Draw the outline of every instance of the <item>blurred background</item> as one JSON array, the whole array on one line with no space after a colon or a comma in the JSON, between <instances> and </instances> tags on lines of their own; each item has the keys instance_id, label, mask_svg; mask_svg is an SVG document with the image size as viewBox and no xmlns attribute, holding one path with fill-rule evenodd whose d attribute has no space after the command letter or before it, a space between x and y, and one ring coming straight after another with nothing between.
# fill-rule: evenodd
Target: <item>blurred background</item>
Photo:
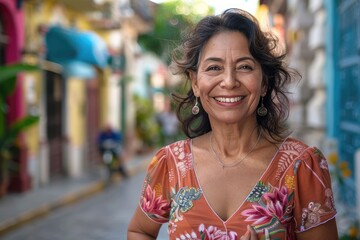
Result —
<instances>
[{"instance_id":1,"label":"blurred background","mask_svg":"<svg viewBox=\"0 0 360 240\"><path fill-rule=\"evenodd\" d=\"M112 237L86 237L86 239L125 239L126 226L138 199L145 167L156 149L164 144L184 137L177 122L172 120L173 106L168 95L173 91L184 91L183 81L172 76L168 69L171 51L178 44L182 32L206 15L217 14L230 7L242 8L256 16L264 30L274 32L287 53L289 65L300 72L302 80L290 87L291 111L288 124L294 131L293 135L321 149L329 162L338 212L338 226L341 239L359 239L360 193L360 0L269 0L205 1L199 0L167 1L131 0L0 0L0 231L0 235L13 234L9 239L55 239L55 230L49 225L37 225L41 230L45 226L49 229L46 237L35 236L33 231L20 226L33 223L33 219L43 216L39 211L47 203L46 215L55 208L53 203L70 192L73 199L80 199L79 193L91 184L96 187L86 192L107 194L104 185L94 185L103 179L99 169L103 167L97 144L98 133L108 125L121 133L124 160L130 172L130 179L119 179L113 187L112 201L120 207L106 214L107 219L117 213L113 220L114 228L105 230L113 233ZM63 239L84 239L70 234ZM87 230L99 227L94 221L93 225L86 225ZM82 221L92 217L99 218L102 213L95 213ZM64 220L58 217L53 226ZM101 201L90 207L95 209ZM123 230L113 229L121 225ZM75 225L82 224L80 219Z\"/></svg>"}]
</instances>

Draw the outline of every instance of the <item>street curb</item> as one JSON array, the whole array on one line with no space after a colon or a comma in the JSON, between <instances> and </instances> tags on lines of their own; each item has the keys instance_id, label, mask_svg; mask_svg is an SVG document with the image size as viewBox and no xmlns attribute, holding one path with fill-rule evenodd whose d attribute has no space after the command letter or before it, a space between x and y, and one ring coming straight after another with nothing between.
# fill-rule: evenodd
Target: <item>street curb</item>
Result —
<instances>
[{"instance_id":1,"label":"street curb","mask_svg":"<svg viewBox=\"0 0 360 240\"><path fill-rule=\"evenodd\" d=\"M100 180L76 192L65 195L59 199L47 204L45 204L33 210L27 211L12 219L7 220L0 223L0 237L34 220L44 217L50 213L50 212L62 207L72 204L81 200L92 196L102 191L106 188L107 184L105 180ZM146 160L148 161L143 161L139 164L131 169L129 171L130 176L134 176L139 172L147 168L150 160ZM114 181L117 183L123 181L122 177L120 180Z\"/></svg>"},{"instance_id":2,"label":"street curb","mask_svg":"<svg viewBox=\"0 0 360 240\"><path fill-rule=\"evenodd\" d=\"M31 221L45 216L54 210L64 206L69 205L100 192L105 188L105 184L102 180L86 187L78 192L68 194L58 200L51 203L45 204L35 209L21 214L17 217L0 223L0 236L1 236Z\"/></svg>"}]
</instances>

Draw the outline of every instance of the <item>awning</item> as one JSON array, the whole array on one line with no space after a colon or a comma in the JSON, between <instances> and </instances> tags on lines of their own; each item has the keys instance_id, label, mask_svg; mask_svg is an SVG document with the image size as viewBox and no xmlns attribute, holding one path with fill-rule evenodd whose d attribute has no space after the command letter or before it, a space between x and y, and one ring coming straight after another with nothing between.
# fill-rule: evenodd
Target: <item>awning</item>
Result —
<instances>
[{"instance_id":1,"label":"awning","mask_svg":"<svg viewBox=\"0 0 360 240\"><path fill-rule=\"evenodd\" d=\"M92 65L79 61L67 61L60 64L63 66L63 73L66 78L75 77L87 80L88 79L92 79L96 77L96 71Z\"/></svg>"},{"instance_id":2,"label":"awning","mask_svg":"<svg viewBox=\"0 0 360 240\"><path fill-rule=\"evenodd\" d=\"M81 32L74 29L66 28L59 26L53 26L49 28L49 29L45 37L46 49L47 47L46 58L47 60L61 64L65 62L74 61L78 61L83 62L89 64L95 65L101 68L105 67L107 64L109 54L105 43L99 36L94 33L90 32Z\"/></svg>"}]
</instances>

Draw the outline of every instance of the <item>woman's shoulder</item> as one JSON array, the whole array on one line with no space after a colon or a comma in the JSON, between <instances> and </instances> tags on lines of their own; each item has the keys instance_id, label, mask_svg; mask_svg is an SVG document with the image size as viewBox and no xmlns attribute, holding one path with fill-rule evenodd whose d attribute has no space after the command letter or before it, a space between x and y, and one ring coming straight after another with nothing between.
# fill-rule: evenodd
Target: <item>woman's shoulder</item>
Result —
<instances>
[{"instance_id":1,"label":"woman's shoulder","mask_svg":"<svg viewBox=\"0 0 360 240\"><path fill-rule=\"evenodd\" d=\"M315 158L321 157L319 158L324 158L323 154L322 153L317 146L310 146L303 141L299 139L291 137L288 137L281 146L279 150L284 153L290 154L291 155L298 160L301 160L314 158L314 156L318 156Z\"/></svg>"},{"instance_id":2,"label":"woman's shoulder","mask_svg":"<svg viewBox=\"0 0 360 240\"><path fill-rule=\"evenodd\" d=\"M311 148L308 144L307 144L301 140L293 137L289 137L284 140L279 149L280 151L285 152L290 152L293 154L300 155Z\"/></svg>"},{"instance_id":3,"label":"woman's shoulder","mask_svg":"<svg viewBox=\"0 0 360 240\"><path fill-rule=\"evenodd\" d=\"M187 155L192 152L191 151L191 139L182 139L184 140L179 140L169 144L162 147L157 151L156 156L159 159L169 160L170 158L176 160L180 158L181 159L186 155Z\"/></svg>"},{"instance_id":4,"label":"woman's shoulder","mask_svg":"<svg viewBox=\"0 0 360 240\"><path fill-rule=\"evenodd\" d=\"M164 149L168 152L170 151L170 153L177 152L187 152L191 151L191 139L182 139L184 140L179 140L169 144L165 146L164 145Z\"/></svg>"},{"instance_id":5,"label":"woman's shoulder","mask_svg":"<svg viewBox=\"0 0 360 240\"><path fill-rule=\"evenodd\" d=\"M190 146L191 140L192 139L182 139L184 140L179 140L168 144L160 147L157 151L156 154L165 154L167 151L180 148L184 148L185 147Z\"/></svg>"},{"instance_id":6,"label":"woman's shoulder","mask_svg":"<svg viewBox=\"0 0 360 240\"><path fill-rule=\"evenodd\" d=\"M191 139L187 138L185 139L179 140L171 143L163 147L169 148L173 148L175 147L189 145L191 141Z\"/></svg>"},{"instance_id":7,"label":"woman's shoulder","mask_svg":"<svg viewBox=\"0 0 360 240\"><path fill-rule=\"evenodd\" d=\"M152 158L148 167L148 171L153 169L156 168L167 168L172 166L172 165L177 163L179 158L180 159L184 157L182 156L188 155L187 153L189 152L190 146L190 142L190 139L180 140L161 147L157 150L155 150L155 153Z\"/></svg>"},{"instance_id":8,"label":"woman's shoulder","mask_svg":"<svg viewBox=\"0 0 360 240\"><path fill-rule=\"evenodd\" d=\"M277 167L276 178L280 179L290 172L287 171L293 171L301 165L305 166L311 166L319 162L324 158L320 150L314 146L310 146L301 140L292 137L288 137L288 138L284 140L280 147L276 158L274 162L275 166Z\"/></svg>"}]
</instances>

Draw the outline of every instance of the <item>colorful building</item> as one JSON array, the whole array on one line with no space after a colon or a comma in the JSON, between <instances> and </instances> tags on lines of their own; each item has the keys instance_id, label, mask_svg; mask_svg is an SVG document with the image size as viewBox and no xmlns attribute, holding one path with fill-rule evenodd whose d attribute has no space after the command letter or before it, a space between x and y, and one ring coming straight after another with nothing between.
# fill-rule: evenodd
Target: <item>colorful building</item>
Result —
<instances>
[{"instance_id":1,"label":"colorful building","mask_svg":"<svg viewBox=\"0 0 360 240\"><path fill-rule=\"evenodd\" d=\"M360 216L360 106L360 43L360 4L359 0L337 1L330 0L296 1L267 1L262 2L268 5L272 16L281 13L286 21L286 34L290 65L296 68L302 76L301 82L293 86L291 113L289 123L294 130L294 135L302 139L311 145L318 145L329 158L329 164L333 175L334 189L337 199L338 213L338 224L340 236L349 236L348 230L353 229Z\"/></svg>"},{"instance_id":2,"label":"colorful building","mask_svg":"<svg viewBox=\"0 0 360 240\"><path fill-rule=\"evenodd\" d=\"M41 66L41 71L24 73L17 81L18 86L15 92L8 101L10 112L6 115L9 124L22 116L31 114L40 116L40 123L22 135L22 153L18 159L20 170L11 182L11 191L25 191L33 187L40 187L54 179L68 177L78 177L99 163L96 142L96 137L101 127L110 122L130 139L134 139L134 116L132 108L132 83L124 80L138 72L136 61L138 55L137 44L137 37L139 33L151 30L153 6L149 1L106 0L98 3L92 0L77 1L33 0L24 1L0 0L0 64L5 65L21 61Z\"/></svg>"},{"instance_id":3,"label":"colorful building","mask_svg":"<svg viewBox=\"0 0 360 240\"><path fill-rule=\"evenodd\" d=\"M21 60L22 57L21 52L23 48L25 40L24 37L23 13L22 9L23 1L1 0L0 3L0 64L5 65L15 63ZM10 189L16 191L25 191L31 188L30 176L27 170L28 163L27 152L28 150L23 136L20 136L18 140L19 152L16 161L19 166L17 174L10 179ZM5 126L9 126L10 124L23 117L26 113L24 105L24 99L23 88L24 80L23 76L19 76L17 82L14 93L7 99L8 110L6 116Z\"/></svg>"},{"instance_id":4,"label":"colorful building","mask_svg":"<svg viewBox=\"0 0 360 240\"><path fill-rule=\"evenodd\" d=\"M327 97L328 101L326 106L327 132L327 136L335 142L339 158L340 166L346 165L347 174L345 183L341 187L341 196L344 202L345 208L350 208L343 213L345 220L349 219L353 221L356 221L350 218L357 214L357 240L360 236L359 234L360 204L360 1L356 0L344 1L337 1L325 0L324 5L327 15L327 22L325 31L326 35L326 50L325 75L327 79ZM348 225L345 221L342 225Z\"/></svg>"}]
</instances>

